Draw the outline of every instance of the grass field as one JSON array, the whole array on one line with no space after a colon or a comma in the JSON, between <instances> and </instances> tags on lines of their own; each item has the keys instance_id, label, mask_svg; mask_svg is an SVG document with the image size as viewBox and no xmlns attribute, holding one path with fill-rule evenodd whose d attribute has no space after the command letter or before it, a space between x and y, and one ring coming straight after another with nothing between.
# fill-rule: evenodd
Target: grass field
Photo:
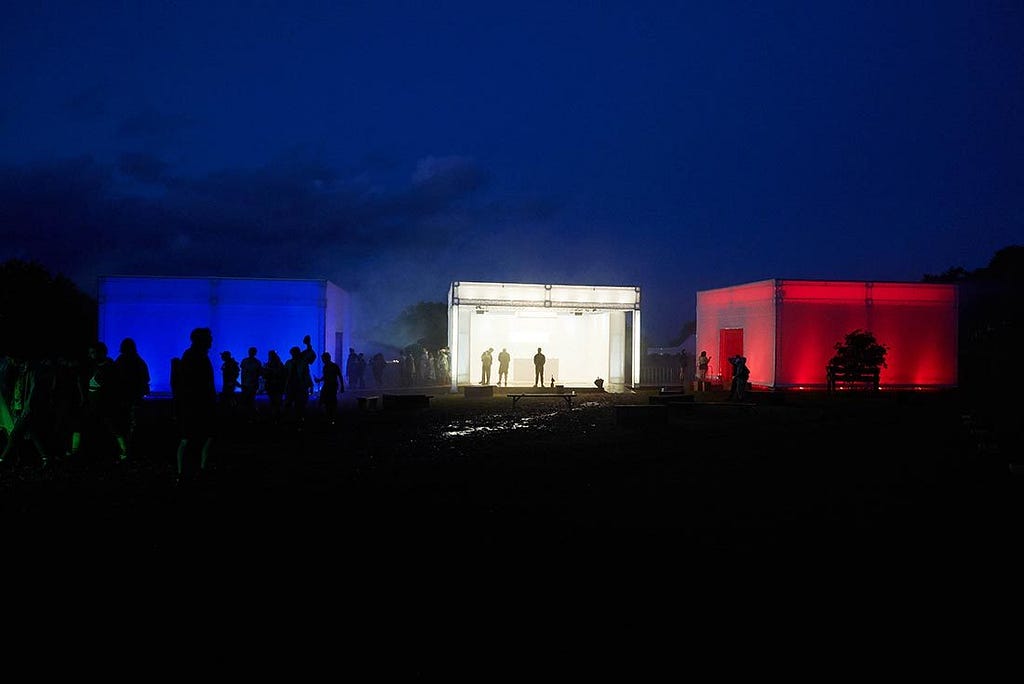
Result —
<instances>
[{"instance_id":1,"label":"grass field","mask_svg":"<svg viewBox=\"0 0 1024 684\"><path fill-rule=\"evenodd\" d=\"M154 554L167 557L329 555L340 551L379 558L531 552L638 553L650 558L783 554L862 562L866 559L929 558L985 554L1004 544L1018 507L1006 497L1013 485L1004 461L986 452L971 433L957 394L753 394L748 405L731 404L718 394L699 395L694 402L626 417L619 405L647 406L652 391L580 394L570 408L560 399L531 398L514 407L502 391L492 398L471 399L435 391L428 408L360 410L352 393L345 394L338 423L330 425L311 409L303 426L224 418L208 474L176 486L174 460L177 438L168 400L147 401L132 458L123 464L96 452L41 469L28 457L0 473L0 491L7 549L47 555Z\"/></svg>"}]
</instances>

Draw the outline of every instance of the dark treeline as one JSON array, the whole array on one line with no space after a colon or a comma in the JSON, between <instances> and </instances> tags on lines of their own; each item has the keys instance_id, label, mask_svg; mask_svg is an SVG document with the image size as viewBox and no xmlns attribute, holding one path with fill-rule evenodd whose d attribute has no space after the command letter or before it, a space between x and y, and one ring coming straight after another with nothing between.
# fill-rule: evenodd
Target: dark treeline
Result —
<instances>
[{"instance_id":1,"label":"dark treeline","mask_svg":"<svg viewBox=\"0 0 1024 684\"><path fill-rule=\"evenodd\" d=\"M70 279L62 275L51 275L40 263L17 260L10 260L0 264L0 356L10 356L32 360L48 358L82 358L89 344L96 340L98 332L98 307L95 298L80 290Z\"/></svg>"},{"instance_id":2,"label":"dark treeline","mask_svg":"<svg viewBox=\"0 0 1024 684\"><path fill-rule=\"evenodd\" d=\"M952 283L958 286L959 307L958 374L961 387L976 394L979 400L996 399L1011 389L1005 385L1011 376L1010 369L1018 363L1020 342L1024 337L1024 246L1008 246L998 251L987 266L971 270L957 266L937 275L927 274L922 281L929 283Z\"/></svg>"}]
</instances>

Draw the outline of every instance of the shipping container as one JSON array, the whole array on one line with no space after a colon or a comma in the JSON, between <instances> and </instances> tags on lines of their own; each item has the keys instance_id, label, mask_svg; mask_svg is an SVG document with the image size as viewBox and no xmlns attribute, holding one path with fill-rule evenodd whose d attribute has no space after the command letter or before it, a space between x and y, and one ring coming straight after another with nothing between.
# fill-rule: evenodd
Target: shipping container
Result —
<instances>
[{"instance_id":1,"label":"shipping container","mask_svg":"<svg viewBox=\"0 0 1024 684\"><path fill-rule=\"evenodd\" d=\"M640 288L636 286L610 286L469 282L452 282L448 295L449 311L449 344L453 366L451 391L457 391L457 386L481 382L481 354L492 347L495 361L500 350L506 348L511 356L508 380L509 385L532 386L535 380L534 357L540 347L546 357L544 382L567 386L592 386L599 377L610 388L639 384L640 375ZM495 364L491 380L498 378Z\"/></svg>"},{"instance_id":2,"label":"shipping container","mask_svg":"<svg viewBox=\"0 0 1024 684\"><path fill-rule=\"evenodd\" d=\"M249 347L256 347L260 362L266 362L268 351L274 349L287 362L291 346L302 346L302 338L308 334L319 359L310 370L316 375L322 367L319 355L326 350L342 365L351 339L351 309L348 294L330 281L317 279L258 279L211 277L170 277L102 276L98 279L99 336L115 359L122 338L131 337L136 341L139 353L149 366L152 393L170 392L170 362L190 345L189 335L196 327L209 327L213 334L213 347L210 353L218 389L221 384L219 353L229 350L238 362L246 357Z\"/></svg>"},{"instance_id":3,"label":"shipping container","mask_svg":"<svg viewBox=\"0 0 1024 684\"><path fill-rule=\"evenodd\" d=\"M697 353L704 349L712 359L709 376L727 386L731 380L730 355L741 354L746 357L752 386L782 389L796 388L817 389L826 387L826 366L835 353L835 344L843 342L847 334L859 329L873 334L878 342L887 347L886 368L881 369L880 383L882 387L932 389L957 386L958 297L955 285L922 283L772 279L697 292Z\"/></svg>"}]
</instances>

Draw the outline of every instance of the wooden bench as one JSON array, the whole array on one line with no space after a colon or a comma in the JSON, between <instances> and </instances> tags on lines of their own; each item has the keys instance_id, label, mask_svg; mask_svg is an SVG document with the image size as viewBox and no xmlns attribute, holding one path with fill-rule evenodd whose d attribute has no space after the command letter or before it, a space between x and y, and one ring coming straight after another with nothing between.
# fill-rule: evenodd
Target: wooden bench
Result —
<instances>
[{"instance_id":1,"label":"wooden bench","mask_svg":"<svg viewBox=\"0 0 1024 684\"><path fill-rule=\"evenodd\" d=\"M833 393L837 387L855 387L877 391L879 388L880 370L876 368L859 370L855 369L848 369L831 364L826 367L826 385L828 393Z\"/></svg>"},{"instance_id":2,"label":"wooden bench","mask_svg":"<svg viewBox=\"0 0 1024 684\"><path fill-rule=\"evenodd\" d=\"M575 391L567 393L511 393L506 395L511 399L513 408L515 407L519 400L525 397L531 397L560 398L566 401L567 405L572 406L572 401L576 396Z\"/></svg>"}]
</instances>

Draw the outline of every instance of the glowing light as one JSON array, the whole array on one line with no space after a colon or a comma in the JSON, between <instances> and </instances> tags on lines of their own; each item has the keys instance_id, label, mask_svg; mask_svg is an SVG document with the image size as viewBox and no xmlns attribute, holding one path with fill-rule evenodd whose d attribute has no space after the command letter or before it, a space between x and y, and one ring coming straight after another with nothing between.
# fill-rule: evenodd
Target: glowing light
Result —
<instances>
[{"instance_id":1,"label":"glowing light","mask_svg":"<svg viewBox=\"0 0 1024 684\"><path fill-rule=\"evenodd\" d=\"M534 357L540 347L545 357L544 382L549 384L553 375L557 384L589 386L595 377L609 378L609 384L625 384L626 312L631 315L634 328L632 365L636 382L639 377L639 313L640 292L638 287L554 285L509 283L478 283L457 281L453 283L449 293L449 345L453 352L452 391L457 391L459 384L479 383L482 373L480 357L487 348L493 348L492 381L496 380L497 353L504 347L511 356L508 384L531 385L535 382ZM476 315L459 315L459 311Z\"/></svg>"},{"instance_id":2,"label":"glowing light","mask_svg":"<svg viewBox=\"0 0 1024 684\"><path fill-rule=\"evenodd\" d=\"M942 284L829 281L770 280L697 293L697 348L721 355L723 330L742 330L742 352L748 359L752 383L777 388L824 388L824 368L834 352L833 345L854 329L870 330L879 342L888 346L887 367L881 370L885 387L932 389L957 385L957 296L955 286ZM729 375L724 358L711 360L718 372Z\"/></svg>"},{"instance_id":3,"label":"glowing light","mask_svg":"<svg viewBox=\"0 0 1024 684\"><path fill-rule=\"evenodd\" d=\"M347 294L331 282L323 280L249 279L234 278L105 276L99 278L99 337L110 349L116 350L124 337L134 337L140 354L149 365L152 392L170 392L170 359L180 355L189 345L189 333L196 327L210 327L215 339L211 359L218 368L219 351L230 350L236 358L244 358L249 347L256 346L260 360L265 360L270 348L286 359L291 346L301 345L303 337L309 334L316 352L328 351L336 358L343 358L351 341L350 311ZM313 369L319 368L319 359Z\"/></svg>"}]
</instances>

